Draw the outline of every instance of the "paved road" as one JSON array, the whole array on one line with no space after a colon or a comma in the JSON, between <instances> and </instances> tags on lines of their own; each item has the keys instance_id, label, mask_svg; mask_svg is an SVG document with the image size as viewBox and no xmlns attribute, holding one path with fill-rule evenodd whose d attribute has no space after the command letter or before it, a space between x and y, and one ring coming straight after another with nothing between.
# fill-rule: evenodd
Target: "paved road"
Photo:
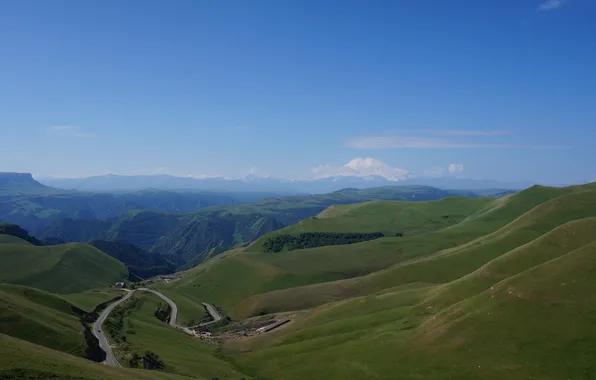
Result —
<instances>
[{"instance_id":1,"label":"paved road","mask_svg":"<svg viewBox=\"0 0 596 380\"><path fill-rule=\"evenodd\" d=\"M147 288L138 288L138 289L127 291L127 293L124 297L108 306L101 314L93 326L93 334L98 338L100 347L106 352L106 359L103 364L122 367L115 356L107 338L102 328L104 322L114 308L132 296L137 291L145 291L153 293L168 303L170 307L171 311L169 324L173 327L180 329L191 335L196 335L193 330L176 324L178 309L176 304L172 300L156 290ZM222 318L213 305L202 303L205 307L213 319L214 320L200 325L201 326L205 326L221 320Z\"/></svg>"},{"instance_id":2,"label":"paved road","mask_svg":"<svg viewBox=\"0 0 596 380\"><path fill-rule=\"evenodd\" d=\"M98 338L100 347L106 352L106 358L104 362L106 364L114 366L121 366L115 357L112 350L106 335L105 334L102 329L102 325L108 316L115 307L129 298L134 294L134 290L126 293L124 297L111 304L102 312L97 320L93 326L93 334Z\"/></svg>"},{"instance_id":3,"label":"paved road","mask_svg":"<svg viewBox=\"0 0 596 380\"><path fill-rule=\"evenodd\" d=\"M215 307L209 304L202 302L203 305L207 310L213 319L212 321L201 324L200 326L205 326L219 321L223 318L221 316L215 308Z\"/></svg>"}]
</instances>

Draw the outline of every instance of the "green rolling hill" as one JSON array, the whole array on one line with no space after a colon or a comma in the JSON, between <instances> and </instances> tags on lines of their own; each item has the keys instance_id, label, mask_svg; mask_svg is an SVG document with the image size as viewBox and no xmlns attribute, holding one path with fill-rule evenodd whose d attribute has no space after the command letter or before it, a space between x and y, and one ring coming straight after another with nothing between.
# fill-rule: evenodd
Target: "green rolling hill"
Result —
<instances>
[{"instance_id":1,"label":"green rolling hill","mask_svg":"<svg viewBox=\"0 0 596 380\"><path fill-rule=\"evenodd\" d=\"M0 234L0 244L12 244L27 245L31 245L31 243L17 237L10 235L4 235Z\"/></svg>"},{"instance_id":2,"label":"green rolling hill","mask_svg":"<svg viewBox=\"0 0 596 380\"><path fill-rule=\"evenodd\" d=\"M301 222L265 234L249 245L224 252L183 273L180 279L154 285L178 304L178 322L192 324L206 316L200 302L214 303L232 318L231 325L214 328L215 333L224 333L215 343L205 345L157 320L156 312L164 308L161 300L150 294L138 294L116 309L107 322L121 362L132 363L147 350L157 354L164 364L163 372L145 371L148 376L186 376L198 378L313 379L517 379L596 379L596 298L596 184L562 188L535 187L499 198L471 198L455 197L417 202L388 200L332 206ZM1 285L0 294L2 302L13 306L3 309L3 320L13 321L1 333L81 356L85 347L74 309L65 299L87 308L111 295L107 292L84 292L61 297L19 286ZM259 335L228 334L237 326L274 315L288 315L293 321L278 329ZM284 236L307 236L312 248L264 252L268 240ZM384 237L342 245L329 245L330 239L338 234L372 234L379 232ZM67 377L79 370L83 379L97 373L97 367L61 363L56 368ZM11 236L0 248L15 250L63 249L68 246L37 247ZM18 355L12 346L42 350L44 355L64 355L2 335L3 340L11 339L10 360ZM30 265L13 254L14 268L25 278L41 278L30 274ZM46 283L63 286L61 270L38 270L42 273L61 274ZM54 334L65 345L58 347L42 337ZM51 255L47 253L39 266L52 268ZM51 329L44 336L29 335L32 329ZM18 362L13 362L0 371L18 371ZM126 371L113 369L115 380ZM47 371L47 363L33 369Z\"/></svg>"},{"instance_id":3,"label":"green rolling hill","mask_svg":"<svg viewBox=\"0 0 596 380\"><path fill-rule=\"evenodd\" d=\"M87 347L84 336L84 329L79 319L80 315L76 311L71 304L56 295L36 289L16 285L0 284L0 333L6 334L44 346L78 356L86 357Z\"/></svg>"},{"instance_id":4,"label":"green rolling hill","mask_svg":"<svg viewBox=\"0 0 596 380\"><path fill-rule=\"evenodd\" d=\"M0 282L34 287L55 293L76 293L95 288L105 287L127 278L128 272L124 264L93 247L86 244L74 243L51 246L36 246L20 243L14 244L14 237L12 243L0 243Z\"/></svg>"},{"instance_id":5,"label":"green rolling hill","mask_svg":"<svg viewBox=\"0 0 596 380\"><path fill-rule=\"evenodd\" d=\"M252 341L230 342L227 348L233 352L250 348L254 351L241 356L241 363L251 368L258 368L259 374L275 379L299 379L308 377L331 379L389 378L397 374L404 379L525 379L529 378L552 379L567 378L588 379L596 373L596 365L592 359L596 354L594 317L595 313L596 236L591 232L596 226L596 218L589 218L565 224L548 233L493 260L469 274L447 284L414 288L397 288L381 293L328 304L316 308L294 324L267 337L258 337Z\"/></svg>"},{"instance_id":6,"label":"green rolling hill","mask_svg":"<svg viewBox=\"0 0 596 380\"><path fill-rule=\"evenodd\" d=\"M376 202L345 206L333 206L316 216L262 237L250 246L228 252L184 273L183 279L159 286L171 296L216 303L236 320L258 315L283 312L293 314L294 322L279 330L259 336L225 340L224 352L234 357L243 372L274 379L378 379L399 377L405 379L526 379L591 378L596 375L596 345L591 343L596 333L594 292L596 268L596 184L563 188L533 187L517 194L497 199L450 199L424 203ZM361 243L277 252L262 252L264 241L281 234L363 232L381 231L387 236L404 230L403 237L386 237ZM192 309L180 313L189 319Z\"/></svg>"}]
</instances>

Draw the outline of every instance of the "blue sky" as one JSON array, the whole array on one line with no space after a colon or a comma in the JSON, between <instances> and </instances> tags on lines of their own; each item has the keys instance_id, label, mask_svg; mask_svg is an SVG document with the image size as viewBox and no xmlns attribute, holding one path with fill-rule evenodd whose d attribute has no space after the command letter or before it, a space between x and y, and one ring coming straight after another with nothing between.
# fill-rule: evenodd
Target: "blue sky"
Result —
<instances>
[{"instance_id":1,"label":"blue sky","mask_svg":"<svg viewBox=\"0 0 596 380\"><path fill-rule=\"evenodd\" d=\"M30 172L46 176L77 177L107 173L241 176L246 173L301 178L339 174L382 174L395 178L430 175L445 175L515 181L533 180L545 183L573 183L596 179L596 48L596 3L591 0L478 0L357 1L345 0L133 1L19 1L0 1L0 170Z\"/></svg>"}]
</instances>

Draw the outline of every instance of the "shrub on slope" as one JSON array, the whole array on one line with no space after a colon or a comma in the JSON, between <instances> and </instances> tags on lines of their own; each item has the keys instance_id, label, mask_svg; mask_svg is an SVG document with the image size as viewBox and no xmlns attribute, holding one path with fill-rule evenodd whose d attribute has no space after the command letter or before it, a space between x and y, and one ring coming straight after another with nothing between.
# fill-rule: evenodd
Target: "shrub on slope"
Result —
<instances>
[{"instance_id":1,"label":"shrub on slope","mask_svg":"<svg viewBox=\"0 0 596 380\"><path fill-rule=\"evenodd\" d=\"M343 245L350 244L377 239L385 236L379 232L357 233L340 233L318 232L304 232L296 236L285 234L279 235L266 239L263 245L264 252L272 253L279 252L286 250L288 251L300 249L304 249L334 245Z\"/></svg>"}]
</instances>

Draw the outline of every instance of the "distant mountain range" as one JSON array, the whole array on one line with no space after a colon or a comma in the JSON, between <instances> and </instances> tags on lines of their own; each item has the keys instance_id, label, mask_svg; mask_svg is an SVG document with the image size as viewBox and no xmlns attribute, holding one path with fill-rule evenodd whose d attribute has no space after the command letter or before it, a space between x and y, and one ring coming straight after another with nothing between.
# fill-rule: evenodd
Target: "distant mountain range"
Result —
<instances>
[{"instance_id":1,"label":"distant mountain range","mask_svg":"<svg viewBox=\"0 0 596 380\"><path fill-rule=\"evenodd\" d=\"M140 263L126 259L126 265L136 268L134 272L140 276L170 270L174 267L193 265L233 247L252 242L262 235L316 215L331 205L358 203L377 200L423 201L440 199L451 196L472 197L505 195L513 191L495 188L478 190L440 189L434 187L417 185L403 186L405 182L388 181L382 177L339 177L322 180L285 182L280 180L257 178L200 180L165 176L151 176L131 177L113 175L93 178L97 192L58 189L40 184L28 174L0 173L0 220L19 225L47 244L66 242L91 242L98 241L121 242L117 244L101 243L108 253L120 259L130 253L134 257L144 257L142 267L153 268L149 273L138 270ZM289 193L294 192L322 192L326 189L339 189L322 194L312 195L282 196ZM158 253L168 258L166 264L144 254L144 252ZM108 185L112 188L119 185L118 191L107 192ZM135 245L139 250L132 249L122 241ZM274 188L287 190L275 192L265 190ZM294 187L282 188L279 184L290 184ZM205 185L205 190L191 186ZM171 191L185 188L193 191ZM152 189L137 190L144 187Z\"/></svg>"},{"instance_id":2,"label":"distant mountain range","mask_svg":"<svg viewBox=\"0 0 596 380\"><path fill-rule=\"evenodd\" d=\"M62 179L38 178L39 182L55 188L88 191L129 191L153 188L155 189L174 190L186 189L241 192L260 191L271 191L297 194L301 193L316 194L326 193L345 188L356 188L360 189L384 186L406 186L417 185L430 186L446 190L461 189L469 190L492 189L519 190L530 187L536 183L528 181L524 182L503 182L491 180L485 180L463 179L450 177L434 178L419 178L400 181L393 181L381 176L340 176L307 180L296 180L266 177L250 176L238 178L203 178L179 177L168 175L140 175L130 176L124 175L106 174L106 175L75 179Z\"/></svg>"}]
</instances>

